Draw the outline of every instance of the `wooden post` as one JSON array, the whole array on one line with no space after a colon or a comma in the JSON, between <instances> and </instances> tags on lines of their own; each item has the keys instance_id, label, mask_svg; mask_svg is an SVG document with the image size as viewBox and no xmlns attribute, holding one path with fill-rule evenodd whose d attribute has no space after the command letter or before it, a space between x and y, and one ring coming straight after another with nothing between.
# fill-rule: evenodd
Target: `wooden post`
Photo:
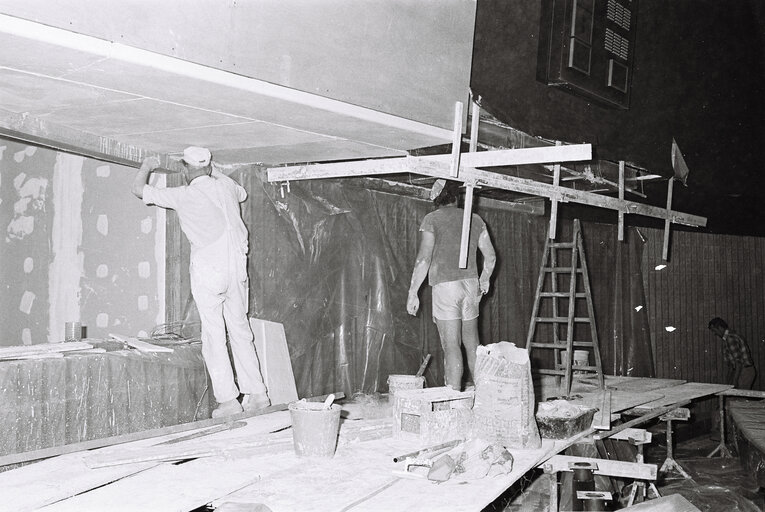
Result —
<instances>
[{"instance_id":1,"label":"wooden post","mask_svg":"<svg viewBox=\"0 0 765 512\"><path fill-rule=\"evenodd\" d=\"M556 238L557 217L558 209L558 200L554 198L551 198L551 211L549 229L549 238L553 240ZM560 184L560 173L561 167L560 163L555 163L553 169L554 173L553 178L553 186L558 187ZM561 146L561 141L556 141L555 146Z\"/></svg>"},{"instance_id":2,"label":"wooden post","mask_svg":"<svg viewBox=\"0 0 765 512\"><path fill-rule=\"evenodd\" d=\"M619 162L619 180L618 184L619 188L618 192L618 196L620 200L624 199L625 186L624 185L624 179L625 163L622 159ZM619 209L618 216L618 241L624 241L624 211Z\"/></svg>"},{"instance_id":3,"label":"wooden post","mask_svg":"<svg viewBox=\"0 0 765 512\"><path fill-rule=\"evenodd\" d=\"M666 211L667 217L665 218L664 237L663 241L662 258L664 261L668 261L669 238L671 221L670 218L673 190L674 177L669 179L668 186L667 204Z\"/></svg>"},{"instance_id":4,"label":"wooden post","mask_svg":"<svg viewBox=\"0 0 765 512\"><path fill-rule=\"evenodd\" d=\"M459 174L459 173L462 133L462 119L463 103L459 101L455 103L454 124L454 128L452 144L452 160L451 177L456 178Z\"/></svg>"},{"instance_id":5,"label":"wooden post","mask_svg":"<svg viewBox=\"0 0 765 512\"><path fill-rule=\"evenodd\" d=\"M468 255L472 214L473 200L475 185L474 183L466 183L466 192L463 213L463 220L460 249L459 262L459 268L466 268ZM473 101L471 113L471 127L470 152L475 152L477 149L478 127L478 121L480 113L480 108L478 104Z\"/></svg>"}]
</instances>

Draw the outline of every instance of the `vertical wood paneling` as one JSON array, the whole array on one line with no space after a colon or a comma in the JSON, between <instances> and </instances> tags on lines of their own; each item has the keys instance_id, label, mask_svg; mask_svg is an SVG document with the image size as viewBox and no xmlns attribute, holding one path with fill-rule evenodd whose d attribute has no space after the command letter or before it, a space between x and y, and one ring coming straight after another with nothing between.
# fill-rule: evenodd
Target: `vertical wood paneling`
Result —
<instances>
[{"instance_id":1,"label":"vertical wood paneling","mask_svg":"<svg viewBox=\"0 0 765 512\"><path fill-rule=\"evenodd\" d=\"M661 262L662 230L640 228L648 241L644 249L644 276L649 309L652 340L655 344L658 374L659 378L679 378L701 382L723 382L726 370L722 355L721 341L706 328L709 320L717 315L725 319L732 328L747 339L756 365L761 370L765 361L765 298L762 293L765 288L762 269L765 250L765 239L761 238L711 234L676 230L672 232L673 244L667 268L658 272L653 268ZM762 389L762 380L758 374L754 389ZM671 324L678 329L670 334L664 328Z\"/></svg>"}]
</instances>

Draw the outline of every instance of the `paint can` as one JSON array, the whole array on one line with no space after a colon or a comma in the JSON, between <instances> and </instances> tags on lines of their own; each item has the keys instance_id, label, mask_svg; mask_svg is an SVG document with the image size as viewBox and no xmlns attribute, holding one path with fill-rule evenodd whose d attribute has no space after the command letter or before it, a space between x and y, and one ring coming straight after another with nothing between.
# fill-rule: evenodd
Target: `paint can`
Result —
<instances>
[{"instance_id":1,"label":"paint can","mask_svg":"<svg viewBox=\"0 0 765 512\"><path fill-rule=\"evenodd\" d=\"M77 341L81 340L82 336L82 328L80 322L65 322L65 341Z\"/></svg>"},{"instance_id":2,"label":"paint can","mask_svg":"<svg viewBox=\"0 0 765 512\"><path fill-rule=\"evenodd\" d=\"M585 350L574 350L573 355L573 367L580 366L589 366L589 351ZM581 374L585 372L575 372L577 374Z\"/></svg>"},{"instance_id":3,"label":"paint can","mask_svg":"<svg viewBox=\"0 0 765 512\"><path fill-rule=\"evenodd\" d=\"M288 408L290 412L292 423L294 451L298 457L307 457L330 458L334 456L338 438L341 406L334 404L327 408L320 402L310 402L301 400L289 404Z\"/></svg>"},{"instance_id":4,"label":"paint can","mask_svg":"<svg viewBox=\"0 0 765 512\"><path fill-rule=\"evenodd\" d=\"M391 404L394 400L395 396L398 391L417 389L423 389L425 381L425 376L407 375L389 375L388 379L389 393L388 397Z\"/></svg>"}]
</instances>

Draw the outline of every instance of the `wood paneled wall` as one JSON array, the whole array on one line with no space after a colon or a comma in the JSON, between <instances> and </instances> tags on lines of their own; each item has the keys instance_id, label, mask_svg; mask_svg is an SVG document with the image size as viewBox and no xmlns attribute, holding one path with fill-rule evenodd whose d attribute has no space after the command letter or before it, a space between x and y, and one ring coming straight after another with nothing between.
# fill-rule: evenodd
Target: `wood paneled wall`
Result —
<instances>
[{"instance_id":1,"label":"wood paneled wall","mask_svg":"<svg viewBox=\"0 0 765 512\"><path fill-rule=\"evenodd\" d=\"M672 231L669 262L661 261L662 230L640 228L647 241L644 248L643 269L650 326L657 376L661 378L675 378L701 382L724 382L726 370L722 354L721 341L706 328L710 319L718 315L748 341L756 367L761 374L765 365L765 278L762 273L765 256L765 238L720 235L676 230ZM765 380L759 374L753 388L762 390ZM663 270L655 269L662 264L668 265Z\"/></svg>"}]
</instances>

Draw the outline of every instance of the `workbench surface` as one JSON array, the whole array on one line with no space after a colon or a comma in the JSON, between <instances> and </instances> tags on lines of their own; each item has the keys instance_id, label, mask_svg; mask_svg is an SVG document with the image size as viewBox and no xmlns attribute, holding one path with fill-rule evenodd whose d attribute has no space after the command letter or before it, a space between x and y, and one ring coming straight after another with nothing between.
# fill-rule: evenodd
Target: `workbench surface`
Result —
<instances>
[{"instance_id":1,"label":"workbench surface","mask_svg":"<svg viewBox=\"0 0 765 512\"><path fill-rule=\"evenodd\" d=\"M395 510L400 511L481 511L533 468L577 441L579 437L556 441L544 439L541 448L533 450L510 450L514 458L513 472L471 481L450 480L439 484L423 479L402 478L396 471L404 470L404 463L393 463L393 457L422 448L417 442L390 438L392 419L347 419L342 422L338 450L332 459L300 459L293 453L289 413L284 411L246 419L246 425L173 444L157 445L179 435L168 436L57 457L0 474L0 491L6 504L16 511L41 509L50 512L82 510L190 511L209 503L219 506L228 503L264 504L275 512L300 510L333 511ZM721 391L730 386L710 385L682 386L683 381L662 382L657 389L649 379L629 380L633 388L651 389L642 396L643 403L665 404L667 400L685 400L684 386L696 398ZM161 462L159 456L174 460L182 459L184 452L198 458L181 464ZM610 377L606 382L618 392L619 378ZM633 393L627 406L635 407L640 393ZM582 400L586 401L596 391L583 391ZM178 450L177 458L173 459L172 450Z\"/></svg>"}]
</instances>

